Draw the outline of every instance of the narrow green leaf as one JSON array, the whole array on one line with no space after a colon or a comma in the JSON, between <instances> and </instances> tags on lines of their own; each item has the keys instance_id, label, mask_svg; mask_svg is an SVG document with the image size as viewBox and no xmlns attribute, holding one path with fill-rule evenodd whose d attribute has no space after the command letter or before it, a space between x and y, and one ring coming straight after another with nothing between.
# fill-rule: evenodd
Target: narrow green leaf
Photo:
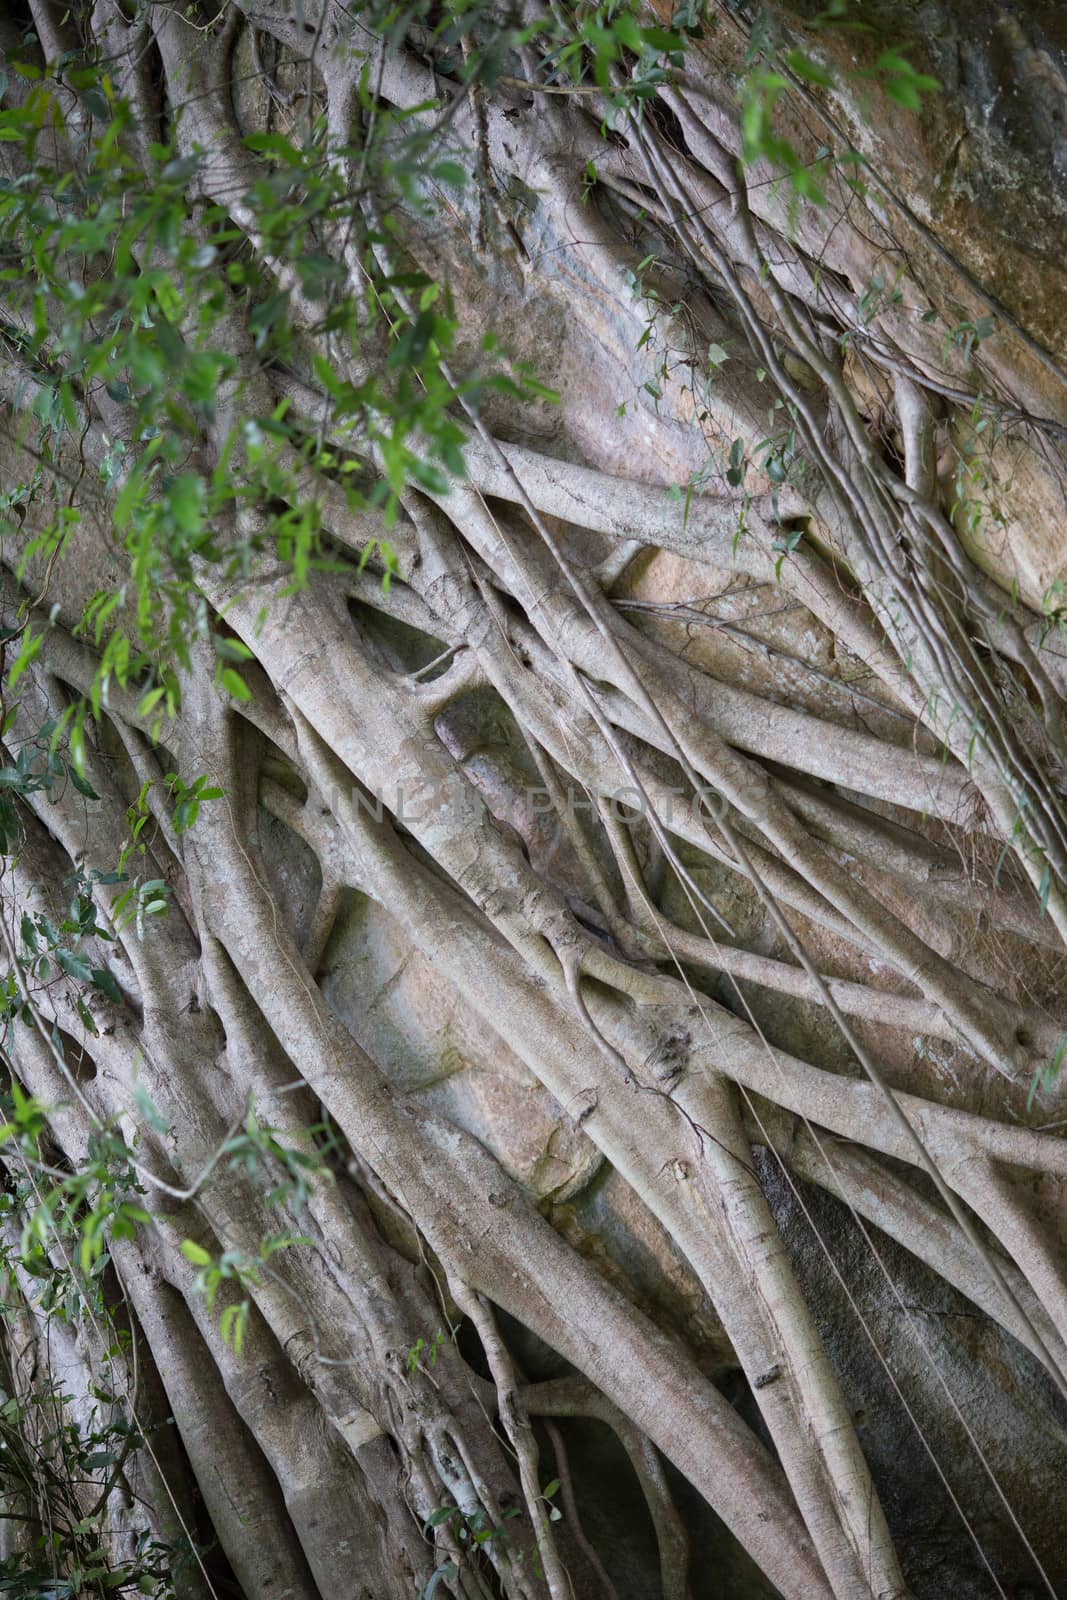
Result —
<instances>
[{"instance_id":1,"label":"narrow green leaf","mask_svg":"<svg viewBox=\"0 0 1067 1600\"><path fill-rule=\"evenodd\" d=\"M55 958L58 964L67 975L81 982L92 983L92 970L84 957L60 947L54 950Z\"/></svg>"},{"instance_id":2,"label":"narrow green leaf","mask_svg":"<svg viewBox=\"0 0 1067 1600\"><path fill-rule=\"evenodd\" d=\"M116 1003L122 1003L122 993L114 977L107 969L99 968L91 968L90 977L94 987Z\"/></svg>"},{"instance_id":3,"label":"narrow green leaf","mask_svg":"<svg viewBox=\"0 0 1067 1600\"><path fill-rule=\"evenodd\" d=\"M231 668L224 668L220 674L220 683L234 698L244 702L252 699L252 692L238 672Z\"/></svg>"},{"instance_id":4,"label":"narrow green leaf","mask_svg":"<svg viewBox=\"0 0 1067 1600\"><path fill-rule=\"evenodd\" d=\"M76 767L70 766L69 775L76 790L87 798L95 801L101 799L86 778L80 774Z\"/></svg>"},{"instance_id":5,"label":"narrow green leaf","mask_svg":"<svg viewBox=\"0 0 1067 1600\"><path fill-rule=\"evenodd\" d=\"M432 169L432 176L438 181L454 187L463 187L468 182L469 176L466 170L456 162L451 160L445 160L436 164Z\"/></svg>"}]
</instances>

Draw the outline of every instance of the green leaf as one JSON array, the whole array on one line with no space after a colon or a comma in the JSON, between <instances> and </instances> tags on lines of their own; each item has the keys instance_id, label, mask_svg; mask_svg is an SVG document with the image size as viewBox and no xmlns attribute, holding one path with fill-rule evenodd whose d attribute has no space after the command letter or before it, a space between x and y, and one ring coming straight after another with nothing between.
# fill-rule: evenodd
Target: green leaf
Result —
<instances>
[{"instance_id":1,"label":"green leaf","mask_svg":"<svg viewBox=\"0 0 1067 1600\"><path fill-rule=\"evenodd\" d=\"M9 691L14 688L19 679L36 657L42 646L44 639L43 632L32 636L28 629L24 636L18 657L10 671L7 687Z\"/></svg>"},{"instance_id":2,"label":"green leaf","mask_svg":"<svg viewBox=\"0 0 1067 1600\"><path fill-rule=\"evenodd\" d=\"M246 661L253 658L253 651L240 640L214 634L213 639L213 644L216 654L225 659L233 661Z\"/></svg>"},{"instance_id":3,"label":"green leaf","mask_svg":"<svg viewBox=\"0 0 1067 1600\"><path fill-rule=\"evenodd\" d=\"M149 715L165 694L165 689L161 686L147 691L138 705L138 715L145 718Z\"/></svg>"},{"instance_id":4,"label":"green leaf","mask_svg":"<svg viewBox=\"0 0 1067 1600\"><path fill-rule=\"evenodd\" d=\"M676 52L684 49L685 41L680 35L655 26L650 26L641 29L641 40L648 47L658 52Z\"/></svg>"},{"instance_id":5,"label":"green leaf","mask_svg":"<svg viewBox=\"0 0 1067 1600\"><path fill-rule=\"evenodd\" d=\"M425 1524L426 1528L437 1527L451 1520L461 1513L457 1506L453 1505L440 1508L430 1515Z\"/></svg>"},{"instance_id":6,"label":"green leaf","mask_svg":"<svg viewBox=\"0 0 1067 1600\"><path fill-rule=\"evenodd\" d=\"M69 773L71 780L76 790L87 798L95 801L100 799L100 797L85 778L79 773L76 767L70 766Z\"/></svg>"},{"instance_id":7,"label":"green leaf","mask_svg":"<svg viewBox=\"0 0 1067 1600\"><path fill-rule=\"evenodd\" d=\"M211 1264L212 1258L209 1252L196 1242L190 1239L185 1239L180 1246L182 1255L194 1265L203 1267Z\"/></svg>"},{"instance_id":8,"label":"green leaf","mask_svg":"<svg viewBox=\"0 0 1067 1600\"><path fill-rule=\"evenodd\" d=\"M139 1110L146 1121L157 1133L169 1134L170 1126L156 1106L150 1094L141 1081L137 1080L134 1086L135 1099Z\"/></svg>"},{"instance_id":9,"label":"green leaf","mask_svg":"<svg viewBox=\"0 0 1067 1600\"><path fill-rule=\"evenodd\" d=\"M245 137L243 141L246 148L256 153L274 155L292 165L303 165L303 157L288 139L278 133L255 133Z\"/></svg>"},{"instance_id":10,"label":"green leaf","mask_svg":"<svg viewBox=\"0 0 1067 1600\"><path fill-rule=\"evenodd\" d=\"M1028 1113L1032 1110L1033 1102L1036 1096L1038 1090L1042 1083L1043 1074L1039 1069L1033 1076L1026 1102L1026 1110Z\"/></svg>"},{"instance_id":11,"label":"green leaf","mask_svg":"<svg viewBox=\"0 0 1067 1600\"><path fill-rule=\"evenodd\" d=\"M105 96L98 88L86 88L81 93L81 99L92 116L102 120L110 118L111 109Z\"/></svg>"},{"instance_id":12,"label":"green leaf","mask_svg":"<svg viewBox=\"0 0 1067 1600\"><path fill-rule=\"evenodd\" d=\"M1051 887L1051 875L1049 866L1046 864L1043 868L1039 888L1039 915L1043 917L1046 913Z\"/></svg>"},{"instance_id":13,"label":"green leaf","mask_svg":"<svg viewBox=\"0 0 1067 1600\"><path fill-rule=\"evenodd\" d=\"M188 472L179 475L170 485L167 492L167 502L170 513L177 527L184 533L191 535L199 533L203 524L206 498L206 486L199 474Z\"/></svg>"},{"instance_id":14,"label":"green leaf","mask_svg":"<svg viewBox=\"0 0 1067 1600\"><path fill-rule=\"evenodd\" d=\"M55 949L54 953L57 963L68 976L81 982L92 983L93 973L87 961L82 956L59 947Z\"/></svg>"},{"instance_id":15,"label":"green leaf","mask_svg":"<svg viewBox=\"0 0 1067 1600\"><path fill-rule=\"evenodd\" d=\"M249 1301L243 1300L238 1304L229 1306L224 1309L220 1321L220 1330L224 1343L231 1346L238 1357L242 1352L244 1337L248 1322L249 1310Z\"/></svg>"},{"instance_id":16,"label":"green leaf","mask_svg":"<svg viewBox=\"0 0 1067 1600\"><path fill-rule=\"evenodd\" d=\"M114 977L107 969L97 968L91 968L90 977L94 987L116 1003L122 1003L122 993Z\"/></svg>"},{"instance_id":17,"label":"green leaf","mask_svg":"<svg viewBox=\"0 0 1067 1600\"><path fill-rule=\"evenodd\" d=\"M231 668L223 668L220 674L220 683L234 698L244 702L252 699L252 692L239 674Z\"/></svg>"},{"instance_id":18,"label":"green leaf","mask_svg":"<svg viewBox=\"0 0 1067 1600\"><path fill-rule=\"evenodd\" d=\"M821 86L832 86L833 76L809 56L799 50L790 50L784 57L786 63L796 76L807 82Z\"/></svg>"},{"instance_id":19,"label":"green leaf","mask_svg":"<svg viewBox=\"0 0 1067 1600\"><path fill-rule=\"evenodd\" d=\"M921 97L916 86L911 80L900 78L888 78L884 85L884 91L889 98L906 109L912 111L919 111L921 107Z\"/></svg>"}]
</instances>

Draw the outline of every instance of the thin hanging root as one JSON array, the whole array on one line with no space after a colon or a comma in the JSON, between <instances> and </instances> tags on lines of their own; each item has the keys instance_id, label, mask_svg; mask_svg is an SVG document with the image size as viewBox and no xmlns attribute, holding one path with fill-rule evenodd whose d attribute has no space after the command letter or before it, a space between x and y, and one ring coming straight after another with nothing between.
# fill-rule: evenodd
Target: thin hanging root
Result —
<instances>
[{"instance_id":1,"label":"thin hanging root","mask_svg":"<svg viewBox=\"0 0 1067 1600\"><path fill-rule=\"evenodd\" d=\"M491 1308L483 1297L472 1292L457 1274L450 1272L450 1286L456 1303L473 1324L481 1341L497 1391L499 1413L509 1440L515 1452L525 1501L534 1530L538 1551L552 1600L574 1600L573 1586L559 1556L538 1477L539 1453L528 1415L521 1402L513 1364L499 1333Z\"/></svg>"},{"instance_id":2,"label":"thin hanging root","mask_svg":"<svg viewBox=\"0 0 1067 1600\"><path fill-rule=\"evenodd\" d=\"M626 827L610 814L610 808L602 808L602 818L623 880L633 923L649 954L660 960L682 960L710 969L823 1005L824 987L845 1013L919 1033L954 1040L958 1034L939 1009L925 1000L884 992L863 984L823 976L821 988L799 967L685 931L654 909L654 902Z\"/></svg>"},{"instance_id":3,"label":"thin hanging root","mask_svg":"<svg viewBox=\"0 0 1067 1600\"><path fill-rule=\"evenodd\" d=\"M527 742L540 775L559 820L589 881L599 907L614 935L626 940L628 932L611 886L589 841L580 819L573 814L573 808L569 805L550 752L542 746L533 734L527 732Z\"/></svg>"},{"instance_id":4,"label":"thin hanging root","mask_svg":"<svg viewBox=\"0 0 1067 1600\"><path fill-rule=\"evenodd\" d=\"M688 1600L690 1593L688 1578L690 1559L689 1538L673 1498L660 1457L651 1441L637 1429L627 1424L620 1435L640 1484L654 1524L659 1549L662 1595L664 1600Z\"/></svg>"},{"instance_id":5,"label":"thin hanging root","mask_svg":"<svg viewBox=\"0 0 1067 1600\"><path fill-rule=\"evenodd\" d=\"M1022 794L1031 786L1046 819L1029 814L1025 820L1039 845L1048 844L1052 861L1064 829L1063 808L1044 775L1033 766L988 690L988 676L968 637L941 617L915 586L905 587L895 577L888 525L896 511L893 495L910 506L920 499L877 458L840 374L804 334L788 301L769 272L763 275L767 293L794 347L821 378L846 424L859 473L866 473L871 497L865 501L849 474L827 446L811 405L783 368L733 268L699 213L688 206L686 195L654 132L630 119L631 131L653 187L666 186L672 229L701 272L708 257L726 281L751 340L782 393L788 397L848 532L872 569L876 584L889 582L893 597L904 609L910 631L905 629L903 646L920 639L928 645L934 679L949 690L949 704L969 705L975 699L992 723L982 739L995 769L980 785L1007 839L1014 836L1008 796L1022 785ZM758 273L765 265L755 239L744 189L734 190L734 214L740 226L746 263ZM1059 884L1052 881L1048 910L1067 937ZM1036 887L1040 873L1028 849L1016 846L1016 853ZM922 509L942 527L940 512L923 502ZM926 705L924 719L933 716L937 732L937 707ZM678 214L676 200L684 207L688 221Z\"/></svg>"},{"instance_id":6,"label":"thin hanging root","mask_svg":"<svg viewBox=\"0 0 1067 1600\"><path fill-rule=\"evenodd\" d=\"M318 971L347 895L347 886L341 882L324 882L315 907L307 940L306 960L309 970L314 973Z\"/></svg>"},{"instance_id":7,"label":"thin hanging root","mask_svg":"<svg viewBox=\"0 0 1067 1600\"><path fill-rule=\"evenodd\" d=\"M662 1594L665 1600L688 1600L689 1541L655 1446L624 1414L583 1378L562 1378L531 1385L520 1392L528 1413L542 1417L589 1417L603 1422L612 1429L627 1452L648 1506L656 1534L660 1560Z\"/></svg>"},{"instance_id":8,"label":"thin hanging root","mask_svg":"<svg viewBox=\"0 0 1067 1600\"><path fill-rule=\"evenodd\" d=\"M618 1593L598 1553L587 1537L582 1526L566 1446L558 1426L550 1418L545 1418L543 1424L553 1450L560 1487L560 1495L568 1527L575 1542L581 1550L600 1584L604 1600L619 1600Z\"/></svg>"},{"instance_id":9,"label":"thin hanging root","mask_svg":"<svg viewBox=\"0 0 1067 1600\"><path fill-rule=\"evenodd\" d=\"M628 1085L634 1081L628 1064L623 1056L610 1042L593 1021L581 990L583 966L580 954L574 947L562 947L555 952L560 963L567 990L583 1023L595 1042L598 1049L621 1075L623 1082Z\"/></svg>"}]
</instances>

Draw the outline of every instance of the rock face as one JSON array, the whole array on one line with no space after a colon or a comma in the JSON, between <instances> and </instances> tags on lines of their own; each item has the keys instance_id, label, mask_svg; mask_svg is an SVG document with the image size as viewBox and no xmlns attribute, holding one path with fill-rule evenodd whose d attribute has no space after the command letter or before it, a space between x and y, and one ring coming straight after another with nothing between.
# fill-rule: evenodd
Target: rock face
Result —
<instances>
[{"instance_id":1,"label":"rock face","mask_svg":"<svg viewBox=\"0 0 1067 1600\"><path fill-rule=\"evenodd\" d=\"M1067 1413L1038 1364L960 1295L874 1229L877 1257L842 1203L801 1180L795 1193L776 1163L761 1153L761 1171L788 1248L839 1372L881 1497L900 1536L904 1572L916 1595L981 1600L996 1592L991 1572L1015 1577L1008 1591L1019 1600L1042 1592L1039 1567L1027 1556L1023 1540L1030 1540L1058 1590L1067 1578L1067 1562L1055 1510L1067 1442ZM1019 1526L1005 1526L1005 1502L1011 1507ZM832 1247L834 1272L815 1235Z\"/></svg>"},{"instance_id":2,"label":"rock face","mask_svg":"<svg viewBox=\"0 0 1067 1600\"><path fill-rule=\"evenodd\" d=\"M415 1102L443 1114L474 1135L491 1151L506 1171L540 1201L561 1202L587 1185L600 1164L597 1152L508 1047L505 1038L484 1026L464 996L435 974L432 965L410 946L387 912L358 896L326 949L324 991L383 1066L394 1084Z\"/></svg>"},{"instance_id":3,"label":"rock face","mask_svg":"<svg viewBox=\"0 0 1067 1600\"><path fill-rule=\"evenodd\" d=\"M1066 279L1061 240L1067 217L1067 33L1062 6L1041 0L981 0L965 7L952 0L879 0L861 9L868 32L850 33L823 27L813 35L844 71L870 68L884 47L900 45L917 68L936 77L941 86L915 117L899 117L884 96L855 77L837 97L858 144L876 161L878 173L947 250L1048 350L1064 354L1066 337L1060 308ZM1048 415L1060 415L1064 401L1058 386L1035 379L1049 404ZM791 16L810 21L820 8L808 4L788 6ZM1012 360L1014 381L1030 382Z\"/></svg>"},{"instance_id":4,"label":"rock face","mask_svg":"<svg viewBox=\"0 0 1067 1600\"><path fill-rule=\"evenodd\" d=\"M914 63L938 78L943 89L916 119L894 119L875 110L865 126L853 115L848 120L857 142L942 247L967 268L1023 328L1061 359L1067 354L1067 331L1062 310L1067 292L1063 242L1067 232L1067 20L1058 4L980 4L966 7L935 3L864 7L864 18L907 41ZM1009 416L978 434L975 419L960 415L944 426L940 465L957 529L968 552L1006 589L1014 583L1034 608L1054 613L1060 608L1067 553L1062 447L1034 437ZM1005 320L961 290L957 280L949 302L956 309L936 322L941 367L954 372L976 329L989 331L970 348L971 362L1006 386L1024 412L1066 423L1064 385L1004 334ZM921 250L929 263L922 278L941 304L949 283L942 262ZM875 53L861 41L859 62Z\"/></svg>"}]
</instances>

